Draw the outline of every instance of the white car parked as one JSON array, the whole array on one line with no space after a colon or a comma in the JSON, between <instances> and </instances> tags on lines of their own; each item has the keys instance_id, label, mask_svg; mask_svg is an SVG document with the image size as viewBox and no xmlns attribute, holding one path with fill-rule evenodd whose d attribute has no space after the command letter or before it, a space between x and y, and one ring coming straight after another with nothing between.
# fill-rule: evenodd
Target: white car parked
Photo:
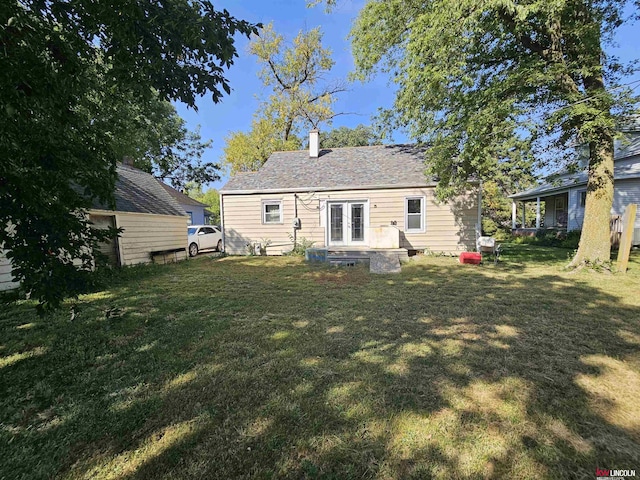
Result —
<instances>
[{"instance_id":1,"label":"white car parked","mask_svg":"<svg viewBox=\"0 0 640 480\"><path fill-rule=\"evenodd\" d=\"M220 228L214 225L192 225L188 227L188 251L190 256L196 256L200 250L205 250L214 249L218 251L222 251L222 234Z\"/></svg>"}]
</instances>

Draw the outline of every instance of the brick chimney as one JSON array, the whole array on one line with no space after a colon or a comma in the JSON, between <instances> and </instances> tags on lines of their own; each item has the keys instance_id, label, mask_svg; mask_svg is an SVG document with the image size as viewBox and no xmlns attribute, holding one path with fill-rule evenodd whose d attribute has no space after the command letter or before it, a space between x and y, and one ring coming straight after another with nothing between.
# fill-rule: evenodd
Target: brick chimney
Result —
<instances>
[{"instance_id":1,"label":"brick chimney","mask_svg":"<svg viewBox=\"0 0 640 480\"><path fill-rule=\"evenodd\" d=\"M312 129L309 134L309 154L310 158L319 158L319 129Z\"/></svg>"}]
</instances>

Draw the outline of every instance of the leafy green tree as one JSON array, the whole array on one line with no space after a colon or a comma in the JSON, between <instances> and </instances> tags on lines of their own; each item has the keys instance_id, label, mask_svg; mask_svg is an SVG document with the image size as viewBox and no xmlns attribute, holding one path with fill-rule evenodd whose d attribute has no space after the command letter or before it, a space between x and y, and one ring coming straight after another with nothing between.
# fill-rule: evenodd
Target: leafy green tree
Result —
<instances>
[{"instance_id":1,"label":"leafy green tree","mask_svg":"<svg viewBox=\"0 0 640 480\"><path fill-rule=\"evenodd\" d=\"M527 187L505 189L497 182L493 180L489 180L482 183L482 228L483 234L492 236L501 233L504 235L510 235L512 226L512 202L508 195ZM529 202L525 207L527 210L527 227L531 227L535 226L536 206ZM544 203L542 206L542 214L544 217ZM532 186L534 181L532 181L526 186Z\"/></svg>"},{"instance_id":2,"label":"leafy green tree","mask_svg":"<svg viewBox=\"0 0 640 480\"><path fill-rule=\"evenodd\" d=\"M283 119L254 118L251 128L248 132L235 131L229 134L225 140L223 161L230 169L232 174L240 172L250 172L258 170L266 161L273 152L278 151L295 150L301 147L301 141L297 136L290 133L285 140L283 133Z\"/></svg>"},{"instance_id":3,"label":"leafy green tree","mask_svg":"<svg viewBox=\"0 0 640 480\"><path fill-rule=\"evenodd\" d=\"M331 84L323 80L334 65L330 50L322 47L322 35L320 28L298 33L290 46L286 46L284 37L273 30L273 25L269 24L261 30L260 35L253 38L249 50L262 66L259 75L264 85L272 92L263 101L254 116L251 128L248 132L232 132L226 139L224 150L224 161L233 173L257 170L274 151L299 149L301 145L300 137L302 133L334 118L333 106L336 94L345 90L342 82Z\"/></svg>"},{"instance_id":4,"label":"leafy green tree","mask_svg":"<svg viewBox=\"0 0 640 480\"><path fill-rule=\"evenodd\" d=\"M580 245L572 264L608 262L610 257L609 218L613 195L613 141L617 115L628 110L632 99L621 83L622 75L631 71L604 51L619 26L630 18L628 8L639 3L622 0L428 0L369 0L361 11L352 31L352 43L358 77L365 79L379 69L390 73L398 88L394 108L385 118L407 128L414 139L432 145L427 154L427 167L440 178L439 192L443 197L452 194L474 176L489 179L498 174L504 174L532 149L542 158L556 158L552 146L561 151L581 140L589 145L589 173L584 223Z\"/></svg>"},{"instance_id":5,"label":"leafy green tree","mask_svg":"<svg viewBox=\"0 0 640 480\"><path fill-rule=\"evenodd\" d=\"M249 47L250 52L256 56L263 67L259 73L265 87L271 88L272 93L262 106L262 111L267 118L281 119L283 128L282 137L286 142L297 127L305 126L316 128L323 122L331 120L335 115L332 107L337 93L344 91L345 87L340 81L335 84L328 83L324 79L335 63L332 58L330 49L322 47L322 33L319 27L306 32L300 31L290 47L285 45L284 37L273 30L273 25L269 24L262 29L259 36L254 37Z\"/></svg>"},{"instance_id":6,"label":"leafy green tree","mask_svg":"<svg viewBox=\"0 0 640 480\"><path fill-rule=\"evenodd\" d=\"M212 162L203 162L202 155L211 145L212 141L203 141L200 135L199 128L194 131L190 131L171 103L154 95L149 101L137 102L132 98L114 107L115 114L111 121L115 148L118 158L129 157L134 161L134 165L164 181L168 181L176 188L182 190L189 181L203 184L219 180L219 166Z\"/></svg>"},{"instance_id":7,"label":"leafy green tree","mask_svg":"<svg viewBox=\"0 0 640 480\"><path fill-rule=\"evenodd\" d=\"M514 193L531 188L535 185L534 164L529 155L519 156L503 161L501 167L494 172L491 178L485 179L482 183L482 229L485 234L494 235L500 231L505 234L511 232L512 201L507 197ZM526 218L535 218L535 208L531 203L526 208L533 209Z\"/></svg>"},{"instance_id":8,"label":"leafy green tree","mask_svg":"<svg viewBox=\"0 0 640 480\"><path fill-rule=\"evenodd\" d=\"M320 144L322 148L354 147L376 145L382 143L382 136L371 127L363 125L359 125L354 128L350 128L344 126L333 129L325 133L323 132L320 133Z\"/></svg>"},{"instance_id":9,"label":"leafy green tree","mask_svg":"<svg viewBox=\"0 0 640 480\"><path fill-rule=\"evenodd\" d=\"M219 193L214 187L203 192L201 185L196 185L195 188L189 189L187 194L192 198L208 206L206 208L212 212L212 224L220 224L220 198Z\"/></svg>"},{"instance_id":10,"label":"leafy green tree","mask_svg":"<svg viewBox=\"0 0 640 480\"><path fill-rule=\"evenodd\" d=\"M134 97L138 103L152 99L154 88L162 99L181 101L194 108L196 97L209 92L214 102L231 89L223 75L236 55L233 34L249 35L258 31L256 26L234 18L226 10L217 12L208 0L181 0L122 2L80 0L72 2L46 2L38 0L7 0L0 4L0 192L0 229L0 243L13 263L13 274L39 303L41 310L57 306L65 296L75 295L87 286L100 233L92 228L83 212L97 200L112 204L118 156L112 121L121 105Z\"/></svg>"}]
</instances>

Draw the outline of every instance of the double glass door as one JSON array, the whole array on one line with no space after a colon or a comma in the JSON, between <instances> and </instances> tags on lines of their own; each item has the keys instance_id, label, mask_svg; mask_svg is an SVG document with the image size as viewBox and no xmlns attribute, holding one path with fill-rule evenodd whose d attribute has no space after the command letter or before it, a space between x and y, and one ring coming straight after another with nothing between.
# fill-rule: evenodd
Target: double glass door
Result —
<instances>
[{"instance_id":1,"label":"double glass door","mask_svg":"<svg viewBox=\"0 0 640 480\"><path fill-rule=\"evenodd\" d=\"M367 203L362 201L341 201L339 202L328 202L328 241L329 245L341 245L345 246L354 245L364 245L366 242L366 228L368 221Z\"/></svg>"}]
</instances>

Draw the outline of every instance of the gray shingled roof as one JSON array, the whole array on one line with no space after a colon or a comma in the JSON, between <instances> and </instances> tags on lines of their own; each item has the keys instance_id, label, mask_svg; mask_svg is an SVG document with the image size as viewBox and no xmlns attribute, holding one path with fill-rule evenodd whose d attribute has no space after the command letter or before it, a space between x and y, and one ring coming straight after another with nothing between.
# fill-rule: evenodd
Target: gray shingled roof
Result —
<instances>
[{"instance_id":1,"label":"gray shingled roof","mask_svg":"<svg viewBox=\"0 0 640 480\"><path fill-rule=\"evenodd\" d=\"M181 205L187 205L200 206L204 207L208 205L195 200L167 184L158 180L159 184Z\"/></svg>"},{"instance_id":2,"label":"gray shingled roof","mask_svg":"<svg viewBox=\"0 0 640 480\"><path fill-rule=\"evenodd\" d=\"M186 213L179 204L161 185L152 175L132 167L124 165L117 165L118 176L114 193L116 205L115 211L168 215L185 216ZM92 208L111 210L103 204L95 202Z\"/></svg>"},{"instance_id":3,"label":"gray shingled roof","mask_svg":"<svg viewBox=\"0 0 640 480\"><path fill-rule=\"evenodd\" d=\"M254 173L243 173L233 176L221 190L222 193L258 192L262 191L341 190L369 188L436 185L434 181L425 177L424 149L413 145L392 145L388 146L354 147L327 149L321 150L318 158L310 158L308 150L281 152L273 153L259 171Z\"/></svg>"}]
</instances>

